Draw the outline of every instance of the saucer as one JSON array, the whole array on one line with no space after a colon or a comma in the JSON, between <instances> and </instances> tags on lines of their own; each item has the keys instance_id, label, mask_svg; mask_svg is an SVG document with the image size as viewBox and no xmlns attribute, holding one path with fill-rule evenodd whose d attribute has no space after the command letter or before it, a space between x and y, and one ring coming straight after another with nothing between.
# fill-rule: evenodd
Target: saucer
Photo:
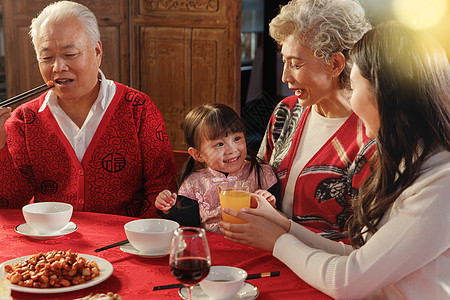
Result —
<instances>
[{"instance_id":1,"label":"saucer","mask_svg":"<svg viewBox=\"0 0 450 300\"><path fill-rule=\"evenodd\" d=\"M23 223L15 227L15 231L20 234L36 239L51 239L66 235L76 231L78 227L75 223L71 222L69 222L65 227L60 230L50 233L39 233L30 227L28 223Z\"/></svg>"},{"instance_id":2,"label":"saucer","mask_svg":"<svg viewBox=\"0 0 450 300\"><path fill-rule=\"evenodd\" d=\"M247 282L245 282L241 289L238 292L231 300L251 300L255 299L259 296L259 292L258 288L251 284ZM192 291L192 295L194 300L213 300L209 296L205 294L199 285L195 285ZM180 288L178 293L181 298L189 300L189 292L187 287Z\"/></svg>"},{"instance_id":3,"label":"saucer","mask_svg":"<svg viewBox=\"0 0 450 300\"><path fill-rule=\"evenodd\" d=\"M128 244L121 245L120 248L122 251L130 254L137 255L143 257L152 258L156 258L163 257L169 254L170 253L170 249L160 252L142 252L133 247L130 243L126 243Z\"/></svg>"}]
</instances>

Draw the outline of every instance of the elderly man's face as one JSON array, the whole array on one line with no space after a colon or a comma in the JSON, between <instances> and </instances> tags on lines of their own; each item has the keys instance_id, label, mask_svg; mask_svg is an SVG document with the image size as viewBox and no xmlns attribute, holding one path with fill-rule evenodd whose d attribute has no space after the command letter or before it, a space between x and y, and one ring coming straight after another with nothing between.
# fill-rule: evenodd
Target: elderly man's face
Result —
<instances>
[{"instance_id":1,"label":"elderly man's face","mask_svg":"<svg viewBox=\"0 0 450 300\"><path fill-rule=\"evenodd\" d=\"M45 82L51 80L55 82L55 88L52 90L57 94L60 101L87 101L92 98L95 100L97 96L98 70L101 62L102 50L100 41L93 47L83 27L77 19L66 19L61 21L53 22L43 21L36 45L40 71Z\"/></svg>"}]
</instances>

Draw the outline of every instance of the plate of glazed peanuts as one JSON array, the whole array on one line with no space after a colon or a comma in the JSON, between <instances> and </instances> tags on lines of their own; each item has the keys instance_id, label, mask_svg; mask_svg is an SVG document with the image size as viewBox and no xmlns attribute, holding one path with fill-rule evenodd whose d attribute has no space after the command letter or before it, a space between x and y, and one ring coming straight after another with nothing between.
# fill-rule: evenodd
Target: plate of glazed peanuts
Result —
<instances>
[{"instance_id":1,"label":"plate of glazed peanuts","mask_svg":"<svg viewBox=\"0 0 450 300\"><path fill-rule=\"evenodd\" d=\"M79 254L70 250L66 251L61 251L53 250L45 253L41 252L37 254L21 257L9 260L0 264L0 278L8 280L11 284L11 290L30 293L45 294L61 293L78 290L96 285L108 279L113 273L113 265L105 259L90 255L84 254Z\"/></svg>"}]
</instances>

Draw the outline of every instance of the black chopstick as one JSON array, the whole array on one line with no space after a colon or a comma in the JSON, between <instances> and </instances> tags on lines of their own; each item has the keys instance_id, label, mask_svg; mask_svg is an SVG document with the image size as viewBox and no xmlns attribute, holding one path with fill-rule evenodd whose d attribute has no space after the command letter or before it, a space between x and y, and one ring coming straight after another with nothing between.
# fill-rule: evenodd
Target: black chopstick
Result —
<instances>
[{"instance_id":1,"label":"black chopstick","mask_svg":"<svg viewBox=\"0 0 450 300\"><path fill-rule=\"evenodd\" d=\"M246 279L247 280L251 279L255 279L269 277L273 277L278 276L280 275L280 271L273 271L275 272L270 272L253 274L249 274ZM169 289L177 288L181 288L185 286L184 285L179 283L175 284L171 284L169 285L157 286L153 287L153 291Z\"/></svg>"},{"instance_id":2,"label":"black chopstick","mask_svg":"<svg viewBox=\"0 0 450 300\"><path fill-rule=\"evenodd\" d=\"M0 103L0 107L3 107L8 106L23 100L30 97L34 96L54 87L54 82L52 81L48 81L47 83L32 89L28 91L1 102Z\"/></svg>"},{"instance_id":3,"label":"black chopstick","mask_svg":"<svg viewBox=\"0 0 450 300\"><path fill-rule=\"evenodd\" d=\"M259 273L255 274L251 274L247 276L246 280L253 279L263 278L268 277L275 277L280 275L280 271L272 271L274 272Z\"/></svg>"},{"instance_id":4,"label":"black chopstick","mask_svg":"<svg viewBox=\"0 0 450 300\"><path fill-rule=\"evenodd\" d=\"M123 245L129 243L128 239L121 241L116 243L99 248L94 250L94 252L98 252L109 249L115 247Z\"/></svg>"}]
</instances>

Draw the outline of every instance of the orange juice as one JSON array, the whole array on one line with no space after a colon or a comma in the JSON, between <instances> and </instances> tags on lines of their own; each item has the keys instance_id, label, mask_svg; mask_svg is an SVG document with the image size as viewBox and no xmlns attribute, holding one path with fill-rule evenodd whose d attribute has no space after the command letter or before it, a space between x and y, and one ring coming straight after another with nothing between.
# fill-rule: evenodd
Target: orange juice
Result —
<instances>
[{"instance_id":1,"label":"orange juice","mask_svg":"<svg viewBox=\"0 0 450 300\"><path fill-rule=\"evenodd\" d=\"M245 207L250 208L250 191L237 190L231 189L221 189L219 186L219 195L222 212L222 220L227 223L240 224L246 223L246 222L238 218L232 216L223 212L224 207L239 211L240 209Z\"/></svg>"}]
</instances>

